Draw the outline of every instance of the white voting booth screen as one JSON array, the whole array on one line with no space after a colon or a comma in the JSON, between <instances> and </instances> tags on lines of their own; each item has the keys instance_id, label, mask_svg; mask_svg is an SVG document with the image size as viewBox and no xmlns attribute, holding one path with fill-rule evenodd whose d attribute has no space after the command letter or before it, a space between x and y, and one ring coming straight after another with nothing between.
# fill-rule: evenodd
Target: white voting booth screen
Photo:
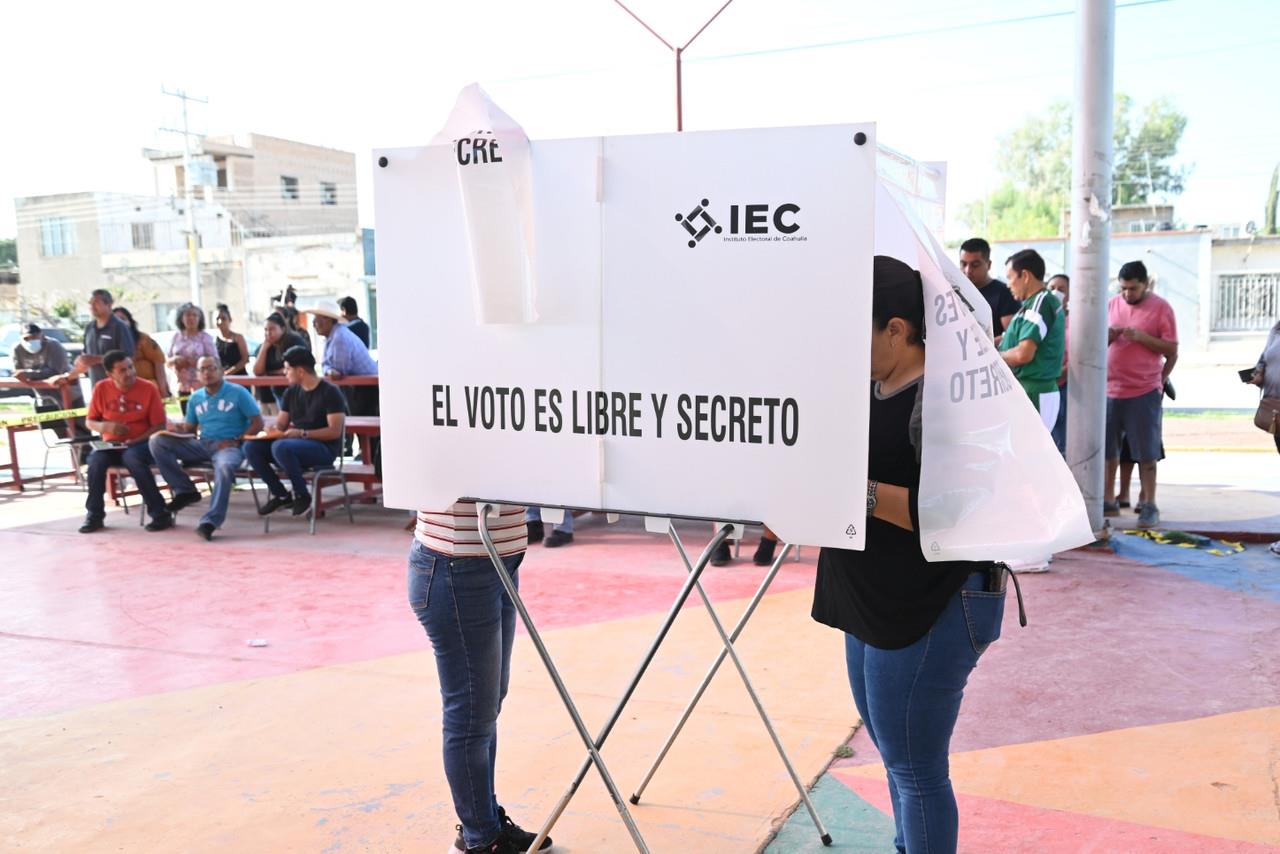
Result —
<instances>
[{"instance_id":1,"label":"white voting booth screen","mask_svg":"<svg viewBox=\"0 0 1280 854\"><path fill-rule=\"evenodd\" d=\"M876 176L874 125L848 125L532 142L529 148L533 229L514 228L507 209L465 202L462 188L475 170L505 168L482 147L445 144L374 152L385 504L392 507L442 509L462 497L528 504L767 523L787 542L860 549L864 539L871 282ZM513 283L533 306L516 322L484 322L486 280L471 248L517 239L532 234L526 281Z\"/></svg>"}]
</instances>

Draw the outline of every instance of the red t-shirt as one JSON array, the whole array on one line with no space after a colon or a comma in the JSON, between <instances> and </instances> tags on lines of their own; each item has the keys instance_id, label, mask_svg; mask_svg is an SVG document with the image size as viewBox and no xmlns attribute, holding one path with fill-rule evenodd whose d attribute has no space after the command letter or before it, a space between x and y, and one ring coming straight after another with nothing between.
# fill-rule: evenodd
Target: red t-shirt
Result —
<instances>
[{"instance_id":1,"label":"red t-shirt","mask_svg":"<svg viewBox=\"0 0 1280 854\"><path fill-rule=\"evenodd\" d=\"M1108 347L1107 397L1127 400L1163 388L1164 357L1145 345L1120 336ZM1177 343L1175 315L1169 303L1157 295L1149 293L1138 304L1130 304L1119 294L1112 297L1108 305L1108 327L1135 327L1155 337L1171 343Z\"/></svg>"},{"instance_id":2,"label":"red t-shirt","mask_svg":"<svg viewBox=\"0 0 1280 854\"><path fill-rule=\"evenodd\" d=\"M152 382L139 378L128 389L120 390L112 379L108 378L94 386L87 414L88 420L121 422L128 426L128 431L124 437L115 434L105 435L106 440L133 442L154 426L164 424L166 419L165 409L157 388Z\"/></svg>"}]
</instances>

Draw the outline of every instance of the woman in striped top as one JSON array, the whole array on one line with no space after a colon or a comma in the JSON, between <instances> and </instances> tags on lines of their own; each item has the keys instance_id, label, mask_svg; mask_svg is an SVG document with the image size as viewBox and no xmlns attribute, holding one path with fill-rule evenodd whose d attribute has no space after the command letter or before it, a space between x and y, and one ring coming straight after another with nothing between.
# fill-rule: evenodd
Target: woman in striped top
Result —
<instances>
[{"instance_id":1,"label":"woman in striped top","mask_svg":"<svg viewBox=\"0 0 1280 854\"><path fill-rule=\"evenodd\" d=\"M444 511L418 511L408 570L409 600L434 649L443 704L443 764L460 824L455 850L504 854L527 851L535 835L515 825L499 804L495 793L496 721L509 685L516 612L487 553L479 533L477 505L473 502L458 502ZM528 544L523 506L501 505L488 526L495 546L514 582L518 585L518 570ZM541 849L550 848L551 839L545 839Z\"/></svg>"}]
</instances>

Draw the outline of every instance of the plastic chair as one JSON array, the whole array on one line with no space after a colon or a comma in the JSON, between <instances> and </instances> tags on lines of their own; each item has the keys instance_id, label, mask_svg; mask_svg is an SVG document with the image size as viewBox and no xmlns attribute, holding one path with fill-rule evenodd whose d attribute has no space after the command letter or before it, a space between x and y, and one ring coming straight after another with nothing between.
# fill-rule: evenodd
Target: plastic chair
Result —
<instances>
[{"instance_id":1,"label":"plastic chair","mask_svg":"<svg viewBox=\"0 0 1280 854\"><path fill-rule=\"evenodd\" d=\"M45 425L51 422L37 422L36 427L45 447L44 457L41 472L42 476L48 474L48 462L51 452L65 447L69 452L70 461L75 477L76 483L82 487L86 485L81 474L78 446L86 446L92 438L76 439L74 433L68 438L61 438L49 427ZM33 412L37 415L42 414L40 397L36 394L33 398ZM41 492L46 489L46 478L42 477L40 483Z\"/></svg>"}]
</instances>

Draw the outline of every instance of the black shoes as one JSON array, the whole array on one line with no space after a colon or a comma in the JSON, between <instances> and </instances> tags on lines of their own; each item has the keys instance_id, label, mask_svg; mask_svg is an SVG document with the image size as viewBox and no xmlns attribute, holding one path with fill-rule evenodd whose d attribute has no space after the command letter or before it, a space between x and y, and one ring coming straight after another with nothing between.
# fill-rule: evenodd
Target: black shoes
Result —
<instances>
[{"instance_id":1,"label":"black shoes","mask_svg":"<svg viewBox=\"0 0 1280 854\"><path fill-rule=\"evenodd\" d=\"M532 545L543 541L544 537L544 524L540 521L527 521L527 533L528 543Z\"/></svg>"},{"instance_id":2,"label":"black shoes","mask_svg":"<svg viewBox=\"0 0 1280 854\"><path fill-rule=\"evenodd\" d=\"M312 503L312 499L310 495L304 494L297 494L292 503L291 512L294 517L303 516L310 512Z\"/></svg>"},{"instance_id":3,"label":"black shoes","mask_svg":"<svg viewBox=\"0 0 1280 854\"><path fill-rule=\"evenodd\" d=\"M167 511L157 517L153 517L152 521L145 525L145 529L150 532L155 532L164 530L173 527L175 520L172 513Z\"/></svg>"},{"instance_id":4,"label":"black shoes","mask_svg":"<svg viewBox=\"0 0 1280 854\"><path fill-rule=\"evenodd\" d=\"M98 519L91 517L87 517L85 521L78 530L80 534L86 534L95 532L104 528L104 523L102 519Z\"/></svg>"},{"instance_id":5,"label":"black shoes","mask_svg":"<svg viewBox=\"0 0 1280 854\"><path fill-rule=\"evenodd\" d=\"M507 815L504 808L500 806L498 810L501 829L499 837L488 845L466 849L461 832L461 825L456 825L458 833L454 843L454 849L459 852L485 852L485 854L510 851L523 853L528 851L530 846L536 837L536 833L529 832L517 825ZM553 845L549 836L543 840L538 850L545 851ZM496 847L505 842L508 848Z\"/></svg>"},{"instance_id":6,"label":"black shoes","mask_svg":"<svg viewBox=\"0 0 1280 854\"><path fill-rule=\"evenodd\" d=\"M544 547L551 548L559 547L573 543L574 534L552 529L551 534L547 535L543 543Z\"/></svg>"},{"instance_id":7,"label":"black shoes","mask_svg":"<svg viewBox=\"0 0 1280 854\"><path fill-rule=\"evenodd\" d=\"M183 492L175 494L172 499L167 505L167 509L171 514L175 514L186 507L200 502L203 498L197 490L193 492Z\"/></svg>"},{"instance_id":8,"label":"black shoes","mask_svg":"<svg viewBox=\"0 0 1280 854\"><path fill-rule=\"evenodd\" d=\"M762 537L753 556L753 563L758 566L767 566L771 565L774 559L775 550L778 541L775 539L767 539Z\"/></svg>"},{"instance_id":9,"label":"black shoes","mask_svg":"<svg viewBox=\"0 0 1280 854\"><path fill-rule=\"evenodd\" d=\"M287 493L283 496L278 496L272 495L258 510L258 514L262 516L268 515L283 507L294 504L294 497Z\"/></svg>"},{"instance_id":10,"label":"black shoes","mask_svg":"<svg viewBox=\"0 0 1280 854\"><path fill-rule=\"evenodd\" d=\"M214 525L208 522L199 524L195 530L197 534L205 540L209 541L212 539L214 531L216 530Z\"/></svg>"},{"instance_id":11,"label":"black shoes","mask_svg":"<svg viewBox=\"0 0 1280 854\"><path fill-rule=\"evenodd\" d=\"M709 564L718 567L728 565L732 560L732 554L730 545L728 540L723 540L713 553Z\"/></svg>"}]
</instances>

